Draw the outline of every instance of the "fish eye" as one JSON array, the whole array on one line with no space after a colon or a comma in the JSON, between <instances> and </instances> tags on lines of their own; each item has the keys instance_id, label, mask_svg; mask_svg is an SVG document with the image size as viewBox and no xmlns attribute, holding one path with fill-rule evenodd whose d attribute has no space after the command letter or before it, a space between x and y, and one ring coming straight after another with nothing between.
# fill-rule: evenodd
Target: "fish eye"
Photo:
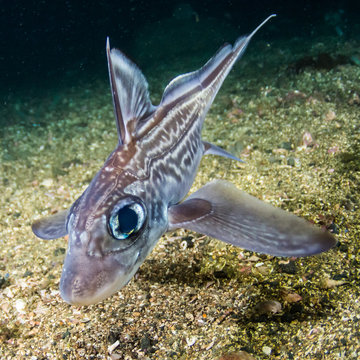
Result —
<instances>
[{"instance_id":1,"label":"fish eye","mask_svg":"<svg viewBox=\"0 0 360 360\"><path fill-rule=\"evenodd\" d=\"M145 221L145 210L143 206L139 203L135 202L120 202L114 209L110 217L109 222L109 226L111 234L116 240L122 240L127 238L137 233L141 228Z\"/></svg>"}]
</instances>

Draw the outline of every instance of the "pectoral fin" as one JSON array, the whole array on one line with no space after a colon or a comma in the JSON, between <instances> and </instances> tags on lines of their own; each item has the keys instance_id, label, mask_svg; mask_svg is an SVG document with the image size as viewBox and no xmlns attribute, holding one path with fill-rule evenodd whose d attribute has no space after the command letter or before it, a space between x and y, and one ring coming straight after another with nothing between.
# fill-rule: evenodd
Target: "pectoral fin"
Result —
<instances>
[{"instance_id":1,"label":"pectoral fin","mask_svg":"<svg viewBox=\"0 0 360 360\"><path fill-rule=\"evenodd\" d=\"M37 220L32 224L32 230L34 234L40 238L48 240L59 238L67 235L66 222L69 210L65 210L57 213L48 217Z\"/></svg>"},{"instance_id":2,"label":"pectoral fin","mask_svg":"<svg viewBox=\"0 0 360 360\"><path fill-rule=\"evenodd\" d=\"M217 180L206 185L187 198L184 202L169 208L169 229L184 228L204 234L245 249L277 256L308 256L326 251L335 245L336 241L331 234L318 228L301 218L266 203L237 189L234 185L225 181Z\"/></svg>"}]
</instances>

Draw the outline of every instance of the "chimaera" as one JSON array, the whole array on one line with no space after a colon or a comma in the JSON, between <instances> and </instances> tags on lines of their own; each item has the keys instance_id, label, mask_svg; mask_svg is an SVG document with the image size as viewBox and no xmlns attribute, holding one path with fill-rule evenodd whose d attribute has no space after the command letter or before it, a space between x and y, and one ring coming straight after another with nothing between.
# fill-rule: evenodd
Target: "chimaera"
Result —
<instances>
[{"instance_id":1,"label":"chimaera","mask_svg":"<svg viewBox=\"0 0 360 360\"><path fill-rule=\"evenodd\" d=\"M240 160L216 146L201 140L201 130L205 116L215 96L228 73L243 52L256 31L274 15L271 15L248 36L240 37L233 46L226 44L199 70L176 77L167 85L159 106L153 106L149 98L148 85L140 69L118 50L110 50L109 39L106 47L110 79L119 143L84 192L67 211L60 212L48 218L37 220L32 227L34 233L42 239L55 239L69 234L68 248L60 282L61 297L70 304L85 305L95 303L111 295L127 284L163 234L177 228L184 228L210 236L240 247L258 252L280 256L306 256L326 251L334 245L335 241L332 235L285 211L276 208L244 193L228 182L220 180L210 182L184 200L193 183L202 155L214 154Z\"/></svg>"}]
</instances>

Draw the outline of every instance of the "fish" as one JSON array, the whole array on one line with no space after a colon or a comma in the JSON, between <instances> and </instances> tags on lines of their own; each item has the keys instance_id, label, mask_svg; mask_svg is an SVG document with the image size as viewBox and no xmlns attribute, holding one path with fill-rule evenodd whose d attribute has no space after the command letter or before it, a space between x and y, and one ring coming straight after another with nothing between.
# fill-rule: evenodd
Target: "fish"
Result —
<instances>
[{"instance_id":1,"label":"fish","mask_svg":"<svg viewBox=\"0 0 360 360\"><path fill-rule=\"evenodd\" d=\"M48 240L68 236L68 245L60 281L60 294L67 303L75 305L90 305L101 301L118 291L129 282L164 233L182 228L212 237L241 248L276 256L295 257L314 255L329 250L337 242L332 235L301 218L275 207L247 194L225 180L212 180L187 197L196 175L202 157L209 154L222 156L237 161L241 160L223 149L201 139L202 126L206 115L224 80L233 66L243 53L254 34L275 14L263 21L250 35L239 37L233 45L224 44L210 60L198 70L178 76L167 85L159 104L155 107L150 100L147 81L138 66L119 50L110 48L109 37L106 42L106 50L109 74L118 138L118 144L83 193L68 209L35 221L32 225L32 231L37 237Z\"/></svg>"}]
</instances>

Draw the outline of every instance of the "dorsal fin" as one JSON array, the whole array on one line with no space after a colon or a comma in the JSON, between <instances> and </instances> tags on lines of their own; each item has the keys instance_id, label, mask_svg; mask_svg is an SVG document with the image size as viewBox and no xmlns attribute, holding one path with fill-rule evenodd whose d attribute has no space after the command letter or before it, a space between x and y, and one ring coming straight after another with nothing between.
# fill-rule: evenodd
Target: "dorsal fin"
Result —
<instances>
[{"instance_id":1,"label":"dorsal fin","mask_svg":"<svg viewBox=\"0 0 360 360\"><path fill-rule=\"evenodd\" d=\"M234 64L241 56L254 34L271 18L276 15L271 15L266 19L248 36L238 38L234 45L224 44L218 51L203 67L196 71L178 76L171 81L165 89L163 96L154 116L153 120L148 122L139 129L139 133L145 134L163 118L165 114L179 105L191 102L191 108L186 110L196 115L199 126L201 126L206 114L222 84ZM172 121L178 117L169 117L168 121Z\"/></svg>"},{"instance_id":2,"label":"dorsal fin","mask_svg":"<svg viewBox=\"0 0 360 360\"><path fill-rule=\"evenodd\" d=\"M227 158L244 163L246 162L242 160L234 155L219 147L213 144L206 141L202 141L204 146L204 155L208 155L210 154L220 156Z\"/></svg>"},{"instance_id":3,"label":"dorsal fin","mask_svg":"<svg viewBox=\"0 0 360 360\"><path fill-rule=\"evenodd\" d=\"M187 93L190 93L197 88L206 88L210 83L214 90L210 92L212 96L212 100L210 100L210 104L233 65L242 55L251 39L254 35L268 20L276 15L272 14L253 30L250 35L238 38L233 46L229 44L224 44L218 51L203 67L196 71L178 76L171 81L165 89L160 105L164 105L169 103Z\"/></svg>"},{"instance_id":4,"label":"dorsal fin","mask_svg":"<svg viewBox=\"0 0 360 360\"><path fill-rule=\"evenodd\" d=\"M117 128L119 141L119 144L125 144L129 142L133 136L138 122L148 117L155 109L150 100L148 89L148 84L140 69L119 50L115 49L110 50L109 38L107 38L106 48L110 81L113 101Z\"/></svg>"}]
</instances>

